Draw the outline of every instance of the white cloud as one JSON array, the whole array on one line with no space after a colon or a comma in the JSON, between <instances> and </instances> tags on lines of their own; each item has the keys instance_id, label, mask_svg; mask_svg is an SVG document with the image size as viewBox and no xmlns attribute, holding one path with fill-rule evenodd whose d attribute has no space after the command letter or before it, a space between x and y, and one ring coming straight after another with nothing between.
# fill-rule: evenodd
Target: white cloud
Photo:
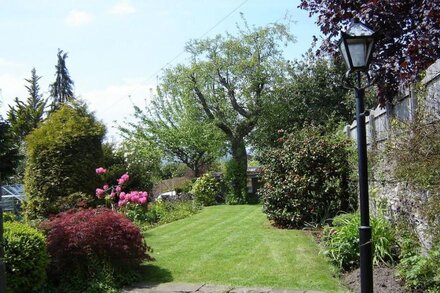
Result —
<instances>
[{"instance_id":1,"label":"white cloud","mask_svg":"<svg viewBox=\"0 0 440 293\"><path fill-rule=\"evenodd\" d=\"M19 97L19 99L25 99L27 96L27 92L25 86L26 83L24 79L29 78L30 74L30 67L28 72L28 69L26 65L10 60L0 58L0 115L4 116L9 108L8 105L12 104L15 97Z\"/></svg>"},{"instance_id":2,"label":"white cloud","mask_svg":"<svg viewBox=\"0 0 440 293\"><path fill-rule=\"evenodd\" d=\"M13 100L17 97L22 100L26 98L27 94L25 86L24 76L19 76L8 74L0 74L0 114L5 118L6 113L9 109L8 105L13 105Z\"/></svg>"},{"instance_id":3,"label":"white cloud","mask_svg":"<svg viewBox=\"0 0 440 293\"><path fill-rule=\"evenodd\" d=\"M68 26L77 27L86 25L92 22L94 17L93 16L93 15L85 11L79 10L71 10L68 14L65 19L65 22Z\"/></svg>"},{"instance_id":4,"label":"white cloud","mask_svg":"<svg viewBox=\"0 0 440 293\"><path fill-rule=\"evenodd\" d=\"M123 0L116 3L110 8L108 12L111 14L118 15L125 15L135 13L136 11L135 7L128 1L124 0Z\"/></svg>"},{"instance_id":5,"label":"white cloud","mask_svg":"<svg viewBox=\"0 0 440 293\"><path fill-rule=\"evenodd\" d=\"M133 121L133 112L134 114L133 104L144 109L145 103L151 98L150 89L156 87L153 85L146 85L143 79L129 79L119 84L107 86L106 88L89 91L81 95L82 99L87 102L90 110L95 112L97 118L103 121L107 128L107 137L111 140L119 140L118 127Z\"/></svg>"}]
</instances>

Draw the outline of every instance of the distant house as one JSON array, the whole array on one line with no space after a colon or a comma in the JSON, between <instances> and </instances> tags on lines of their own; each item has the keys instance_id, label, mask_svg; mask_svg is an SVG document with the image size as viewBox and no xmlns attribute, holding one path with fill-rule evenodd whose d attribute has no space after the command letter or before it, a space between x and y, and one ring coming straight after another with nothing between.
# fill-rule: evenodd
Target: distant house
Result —
<instances>
[{"instance_id":1,"label":"distant house","mask_svg":"<svg viewBox=\"0 0 440 293\"><path fill-rule=\"evenodd\" d=\"M261 178L262 168L258 166L256 167L248 167L247 170L247 190L249 194L253 194L253 195L257 194L257 192L261 185ZM222 172L214 172L213 175L218 178L222 178L223 174Z\"/></svg>"},{"instance_id":2,"label":"distant house","mask_svg":"<svg viewBox=\"0 0 440 293\"><path fill-rule=\"evenodd\" d=\"M247 170L247 189L249 194L256 194L261 185L261 178L262 168L258 166L259 167L248 167Z\"/></svg>"}]
</instances>

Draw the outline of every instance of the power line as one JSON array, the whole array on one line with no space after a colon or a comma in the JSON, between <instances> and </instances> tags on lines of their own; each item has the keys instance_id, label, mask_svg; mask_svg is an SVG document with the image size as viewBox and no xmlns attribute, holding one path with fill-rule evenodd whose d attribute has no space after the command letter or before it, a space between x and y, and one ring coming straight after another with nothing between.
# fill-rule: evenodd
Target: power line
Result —
<instances>
[{"instance_id":1,"label":"power line","mask_svg":"<svg viewBox=\"0 0 440 293\"><path fill-rule=\"evenodd\" d=\"M227 14L223 17L209 29L199 37L199 39L203 38L211 32L228 18L245 4L250 0L244 0L237 6ZM181 56L185 53L184 49L180 52L174 57L167 62L163 66L150 76L146 79L146 82L150 81L153 78L158 76L158 74L170 65ZM141 86L137 85L134 89L131 90L127 96L128 96L130 101L134 106L134 104L131 99L132 94ZM123 100L124 99L120 99L112 103L103 111L106 112L111 108ZM147 83L144 84L147 85Z\"/></svg>"}]
</instances>

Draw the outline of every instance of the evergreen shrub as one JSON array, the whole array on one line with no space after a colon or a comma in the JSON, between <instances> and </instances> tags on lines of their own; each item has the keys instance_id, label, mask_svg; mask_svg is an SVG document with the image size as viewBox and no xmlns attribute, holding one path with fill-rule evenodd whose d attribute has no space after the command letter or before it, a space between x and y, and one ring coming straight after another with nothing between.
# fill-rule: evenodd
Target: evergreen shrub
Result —
<instances>
[{"instance_id":1,"label":"evergreen shrub","mask_svg":"<svg viewBox=\"0 0 440 293\"><path fill-rule=\"evenodd\" d=\"M327 219L331 218L341 211L347 211L354 208L356 200L353 184L350 183L351 169L350 159L351 153L351 144L345 137L323 135L318 128L309 127L295 133L286 134L279 138L280 146L269 149L259 159L263 165L263 186L259 191L263 201L263 209L269 219L277 226L289 228L296 228L311 224L321 223Z\"/></svg>"},{"instance_id":2,"label":"evergreen shrub","mask_svg":"<svg viewBox=\"0 0 440 293\"><path fill-rule=\"evenodd\" d=\"M29 292L42 286L46 279L46 268L49 261L46 245L46 240L43 234L37 230L22 223L16 222L4 222L4 253L5 251L4 263L6 267L7 283L7 291L16 293L25 292Z\"/></svg>"},{"instance_id":3,"label":"evergreen shrub","mask_svg":"<svg viewBox=\"0 0 440 293\"><path fill-rule=\"evenodd\" d=\"M25 191L27 195L25 207L25 216L29 219L44 218L51 214L57 214L59 210L56 205L58 200L76 192L81 192L93 195L99 179L95 174L96 165L102 158L102 151L101 144L105 131L104 126L99 122L81 106L74 106L63 105L60 109L50 115L48 119L26 137L27 147L27 164L25 174Z\"/></svg>"},{"instance_id":4,"label":"evergreen shrub","mask_svg":"<svg viewBox=\"0 0 440 293\"><path fill-rule=\"evenodd\" d=\"M220 181L213 176L212 173L207 173L202 176L198 178L193 185L191 193L193 194L195 202L204 206L214 205L222 200L221 185Z\"/></svg>"}]
</instances>

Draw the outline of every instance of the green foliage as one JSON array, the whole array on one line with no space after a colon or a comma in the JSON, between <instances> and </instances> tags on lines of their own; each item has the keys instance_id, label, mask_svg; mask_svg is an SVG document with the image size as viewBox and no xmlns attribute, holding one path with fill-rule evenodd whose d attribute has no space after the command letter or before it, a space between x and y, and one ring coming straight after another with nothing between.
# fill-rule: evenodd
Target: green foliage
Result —
<instances>
[{"instance_id":1,"label":"green foliage","mask_svg":"<svg viewBox=\"0 0 440 293\"><path fill-rule=\"evenodd\" d=\"M293 36L289 33L287 25L275 23L262 27L249 26L244 19L243 25L238 27L237 35L227 34L199 40L190 41L186 46L186 50L190 55L191 62L187 65L178 65L166 71L163 78L163 86L169 89L168 95L177 98L184 97L197 109L202 113L203 121L208 121L223 133L230 149L230 154L240 168L240 173L245 174L247 165L247 158L246 149L247 137L255 128L262 114L265 102L272 99L275 88L285 80L287 66L287 62L283 57L281 48L294 40ZM232 186L236 195L242 203L242 186L246 185L245 178L239 177L244 181L240 182L234 179Z\"/></svg>"},{"instance_id":2,"label":"green foliage","mask_svg":"<svg viewBox=\"0 0 440 293\"><path fill-rule=\"evenodd\" d=\"M440 207L440 123L438 119L440 112L436 106L438 101L433 100L435 97L427 94L425 85L415 84L413 89L417 99L417 112L413 113L414 120L408 121L400 121L396 119L392 120L394 134L388 142L386 155L394 160L395 165L393 169L393 175L397 180L408 184L408 187L414 190L427 191L426 198L417 199L413 198L401 200L402 205L400 210L415 211L425 221L428 227L427 231L430 235L435 243L440 243Z\"/></svg>"},{"instance_id":3,"label":"green foliage","mask_svg":"<svg viewBox=\"0 0 440 293\"><path fill-rule=\"evenodd\" d=\"M230 160L226 162L225 168L226 170L224 180L227 188L226 203L229 204L243 204L248 203L247 184L246 186L247 180L247 172L243 172L243 168L241 168L236 160Z\"/></svg>"},{"instance_id":4,"label":"green foliage","mask_svg":"<svg viewBox=\"0 0 440 293\"><path fill-rule=\"evenodd\" d=\"M430 196L426 202L421 206L423 215L426 219L428 228L427 230L431 237L434 243L440 244L440 217L439 219L440 211L440 197L438 193Z\"/></svg>"},{"instance_id":5,"label":"green foliage","mask_svg":"<svg viewBox=\"0 0 440 293\"><path fill-rule=\"evenodd\" d=\"M324 254L328 256L341 270L347 271L355 268L359 266L359 237L360 217L357 212L352 214L341 214L333 219L333 226L326 226L323 232L324 250ZM381 263L392 263L395 258L395 254L396 242L394 232L390 224L383 216L370 218L373 232L372 238L373 248L373 264L377 265Z\"/></svg>"},{"instance_id":6,"label":"green foliage","mask_svg":"<svg viewBox=\"0 0 440 293\"><path fill-rule=\"evenodd\" d=\"M95 198L93 195L84 193L82 192L76 192L69 195L56 199L55 203L54 204L54 210L61 212L67 211L71 209L78 208L84 208L91 207L95 205Z\"/></svg>"},{"instance_id":7,"label":"green foliage","mask_svg":"<svg viewBox=\"0 0 440 293\"><path fill-rule=\"evenodd\" d=\"M172 162L166 162L161 166L160 171L161 175L161 179L165 180L166 179L170 179L176 177L180 177L184 176L188 168L185 164Z\"/></svg>"},{"instance_id":8,"label":"green foliage","mask_svg":"<svg viewBox=\"0 0 440 293\"><path fill-rule=\"evenodd\" d=\"M157 201L148 205L148 210L143 215L143 217L141 226L150 227L164 224L176 221L181 219L186 218L197 213L201 210L201 206L197 204L192 201ZM142 225L146 222L147 226Z\"/></svg>"},{"instance_id":9,"label":"green foliage","mask_svg":"<svg viewBox=\"0 0 440 293\"><path fill-rule=\"evenodd\" d=\"M260 191L264 206L263 208L269 219L277 226L293 228L300 227L312 223L320 223L342 211L352 210L355 203L354 187L350 183L351 166L348 160L352 153L350 142L343 136L335 136L323 135L317 127L309 127L299 132L285 135L279 138L279 147L268 150L259 159L263 164L263 186Z\"/></svg>"},{"instance_id":10,"label":"green foliage","mask_svg":"<svg viewBox=\"0 0 440 293\"><path fill-rule=\"evenodd\" d=\"M440 292L440 245L438 244L430 250L427 255L425 255L413 248L418 246L413 246L412 251L401 255L401 259L398 268L398 275L405 281L405 285L411 289L418 292Z\"/></svg>"},{"instance_id":11,"label":"green foliage","mask_svg":"<svg viewBox=\"0 0 440 293\"><path fill-rule=\"evenodd\" d=\"M7 211L8 212L3 211L3 221L6 222L12 222L17 221L17 217L13 212Z\"/></svg>"},{"instance_id":12,"label":"green foliage","mask_svg":"<svg viewBox=\"0 0 440 293\"><path fill-rule=\"evenodd\" d=\"M130 176L130 180L126 183L125 188L128 190L143 190L150 191L159 172L160 156L157 154L148 150L144 152L145 145L139 145L139 143L130 139L128 139L123 141L122 145L118 148L113 145L107 143L102 145L104 157L103 162L98 166L102 166L108 169L106 173L100 176L103 184L106 183L116 182L119 177L126 172L128 172Z\"/></svg>"},{"instance_id":13,"label":"green foliage","mask_svg":"<svg viewBox=\"0 0 440 293\"><path fill-rule=\"evenodd\" d=\"M220 181L213 176L212 173L207 173L202 176L198 178L193 185L191 193L194 195L194 200L195 202L204 206L209 206L218 203L218 199L222 198L221 189L221 185Z\"/></svg>"},{"instance_id":14,"label":"green foliage","mask_svg":"<svg viewBox=\"0 0 440 293\"><path fill-rule=\"evenodd\" d=\"M181 193L190 193L192 189L194 183L196 179L194 179L186 181L180 185L176 187L175 186L175 191L177 194L178 195Z\"/></svg>"},{"instance_id":15,"label":"green foliage","mask_svg":"<svg viewBox=\"0 0 440 293\"><path fill-rule=\"evenodd\" d=\"M6 179L11 176L15 173L15 169L18 165L19 161L21 158L19 150L19 144L14 134L10 124L7 122L0 116L0 181Z\"/></svg>"},{"instance_id":16,"label":"green foliage","mask_svg":"<svg viewBox=\"0 0 440 293\"><path fill-rule=\"evenodd\" d=\"M440 286L440 243L436 242L429 252L423 251L415 230L406 216L400 215L396 221L396 234L400 250L399 253L399 258L400 262L397 266L397 274L405 283L408 288L414 292L439 292Z\"/></svg>"},{"instance_id":17,"label":"green foliage","mask_svg":"<svg viewBox=\"0 0 440 293\"><path fill-rule=\"evenodd\" d=\"M98 186L97 177L95 173L96 163L100 161L102 156L101 142L105 132L104 126L100 123L82 106L75 107L64 105L57 111L51 114L45 122L26 137L28 158L25 175L25 189L27 196L24 212L27 218L32 219L47 216L58 211L55 205L58 199L76 192L83 192L89 194L94 194L95 187Z\"/></svg>"},{"instance_id":18,"label":"green foliage","mask_svg":"<svg viewBox=\"0 0 440 293\"><path fill-rule=\"evenodd\" d=\"M436 191L440 185L440 124L438 121L439 112L432 103L433 97L428 96L425 86L420 84L416 84L413 89L416 94L417 102L417 112L413 113L415 118L410 121L401 121L395 118L392 122L393 129L396 134L387 144L388 155L394 158L396 162L394 175L399 179L407 182L415 186Z\"/></svg>"},{"instance_id":19,"label":"green foliage","mask_svg":"<svg viewBox=\"0 0 440 293\"><path fill-rule=\"evenodd\" d=\"M257 148L262 149L277 145L277 131L281 129L290 132L303 128L303 124L311 124L330 127L332 131L339 122L351 123L355 108L352 99L346 99L347 90L340 86L340 82L345 70L343 64L327 57L317 57L314 52L310 51L300 60L296 60L290 63L288 69L287 80L283 83L278 84L271 99L265 101L261 117L259 119L256 131L252 133L252 139L253 143Z\"/></svg>"},{"instance_id":20,"label":"green foliage","mask_svg":"<svg viewBox=\"0 0 440 293\"><path fill-rule=\"evenodd\" d=\"M138 121L130 125L132 129L122 129L126 134L135 135L143 139L146 144L153 144L166 154L168 159L180 161L193 171L196 177L200 176L204 167L210 164L223 155L225 150L224 135L213 123L204 117L201 109L195 105L193 101L179 88L165 77L163 82L158 88L158 93L153 99L151 105L144 110L135 106L135 115Z\"/></svg>"},{"instance_id":21,"label":"green foliage","mask_svg":"<svg viewBox=\"0 0 440 293\"><path fill-rule=\"evenodd\" d=\"M48 101L41 96L40 91L39 80L42 78L36 74L35 68L33 68L31 72L31 78L24 80L29 84L25 86L28 91L29 95L25 103L16 98L14 99L15 105L13 106L9 106L9 110L7 114L9 121L14 132L21 140L40 124L43 119Z\"/></svg>"},{"instance_id":22,"label":"green foliage","mask_svg":"<svg viewBox=\"0 0 440 293\"><path fill-rule=\"evenodd\" d=\"M55 75L55 80L50 86L50 95L52 99L52 111L57 110L61 105L65 103L74 101L75 97L73 91L74 83L69 74L66 64L66 60L68 56L68 52L63 52L63 50L58 49L57 58L57 65L55 65L56 72Z\"/></svg>"},{"instance_id":23,"label":"green foliage","mask_svg":"<svg viewBox=\"0 0 440 293\"><path fill-rule=\"evenodd\" d=\"M42 233L24 224L16 222L4 222L4 249L5 253L4 262L6 267L7 281L7 288L8 292L30 292L34 289L38 289L43 284L46 279L46 267L49 261L48 254L46 248L46 240Z\"/></svg>"}]
</instances>

